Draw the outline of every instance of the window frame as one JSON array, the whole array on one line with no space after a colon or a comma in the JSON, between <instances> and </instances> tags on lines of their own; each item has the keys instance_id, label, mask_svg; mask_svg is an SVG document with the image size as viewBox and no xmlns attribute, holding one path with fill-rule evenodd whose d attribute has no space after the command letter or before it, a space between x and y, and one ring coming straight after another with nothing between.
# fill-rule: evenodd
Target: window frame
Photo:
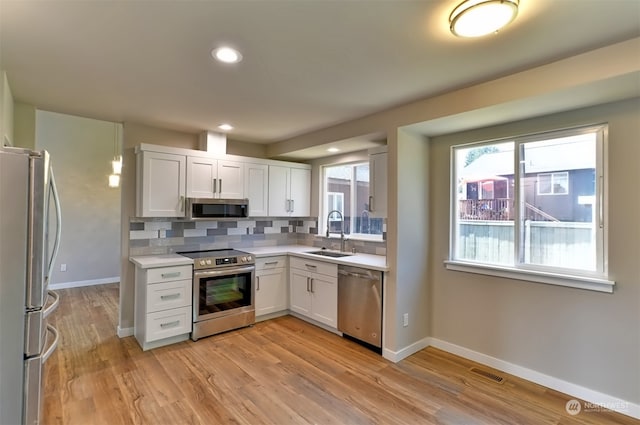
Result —
<instances>
[{"instance_id":1,"label":"window frame","mask_svg":"<svg viewBox=\"0 0 640 425\"><path fill-rule=\"evenodd\" d=\"M454 145L450 146L450 201L449 258L444 262L447 269L541 283L612 293L615 282L608 279L608 191L607 184L608 124L603 124L593 125L541 132L489 140ZM597 265L595 271L564 268L524 263L524 240L523 236L524 222L521 211L524 206L524 188L521 182L519 160L522 150L527 143L579 135L596 132L595 202L593 206L594 222L596 229L596 257ZM488 146L509 142L514 142L513 158L514 164L514 206L516 213L513 223L514 229L514 264L504 265L456 258L457 246L459 239L459 212L456 153L458 149Z\"/></svg>"},{"instance_id":2,"label":"window frame","mask_svg":"<svg viewBox=\"0 0 640 425\"><path fill-rule=\"evenodd\" d=\"M356 191L357 177L355 170L357 166L368 165L370 166L370 162L365 159L349 162L341 162L325 164L321 166L321 188L319 210L320 208L319 229L331 229L328 225L327 208L327 198L330 193L339 193L337 192L328 192L327 168L335 167L348 166L352 168L352 172L350 182L351 188L349 201L352 209L356 203L357 189ZM352 232L348 234L345 233L345 238L354 240L373 241L383 242L383 234L376 234L356 233ZM351 230L356 229L356 216L352 210L350 217L349 228ZM329 232L329 238L340 238L340 232ZM344 214L345 200L343 196L343 208L341 212ZM319 233L324 234L324 232Z\"/></svg>"}]
</instances>

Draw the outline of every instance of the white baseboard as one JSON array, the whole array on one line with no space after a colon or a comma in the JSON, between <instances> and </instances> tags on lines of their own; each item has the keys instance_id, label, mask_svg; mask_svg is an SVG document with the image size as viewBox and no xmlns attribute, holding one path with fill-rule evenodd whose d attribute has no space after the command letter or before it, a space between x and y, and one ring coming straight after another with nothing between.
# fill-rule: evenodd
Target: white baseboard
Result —
<instances>
[{"instance_id":1,"label":"white baseboard","mask_svg":"<svg viewBox=\"0 0 640 425\"><path fill-rule=\"evenodd\" d=\"M586 412L590 409L598 409L603 407L634 418L640 419L640 404L633 403L575 384L502 360L444 341L434 338L428 338L428 345L442 350L513 375L583 400L591 404L591 406L582 406L582 410Z\"/></svg>"},{"instance_id":2,"label":"white baseboard","mask_svg":"<svg viewBox=\"0 0 640 425\"><path fill-rule=\"evenodd\" d=\"M65 289L79 287L98 285L104 284L115 283L120 283L120 276L115 277L111 277L99 279L88 280L67 282L62 283L50 284L48 288L52 290Z\"/></svg>"},{"instance_id":3,"label":"white baseboard","mask_svg":"<svg viewBox=\"0 0 640 425\"><path fill-rule=\"evenodd\" d=\"M396 363L425 348L430 345L430 338L426 337L398 351L394 351L384 348L382 354L384 358L395 363Z\"/></svg>"},{"instance_id":4,"label":"white baseboard","mask_svg":"<svg viewBox=\"0 0 640 425\"><path fill-rule=\"evenodd\" d=\"M119 338L122 338L132 336L134 335L134 329L133 327L125 328L121 328L118 324L117 330L117 334Z\"/></svg>"}]
</instances>

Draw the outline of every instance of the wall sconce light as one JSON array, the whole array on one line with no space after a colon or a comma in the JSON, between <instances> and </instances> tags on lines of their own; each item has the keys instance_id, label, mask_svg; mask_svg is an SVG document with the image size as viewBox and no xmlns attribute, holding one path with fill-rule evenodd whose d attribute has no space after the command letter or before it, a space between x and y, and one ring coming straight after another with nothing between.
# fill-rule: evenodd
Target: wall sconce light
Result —
<instances>
[{"instance_id":1,"label":"wall sconce light","mask_svg":"<svg viewBox=\"0 0 640 425\"><path fill-rule=\"evenodd\" d=\"M519 4L519 0L465 0L456 7L452 12L449 18L451 32L456 36L465 37L478 37L497 32L513 21L517 16Z\"/></svg>"},{"instance_id":2,"label":"wall sconce light","mask_svg":"<svg viewBox=\"0 0 640 425\"><path fill-rule=\"evenodd\" d=\"M114 135L114 158L111 162L112 168L112 173L109 177L108 183L110 187L115 188L120 186L120 177L122 170L122 155L120 154L119 143L120 138L119 135L119 125L116 123L114 123L115 128Z\"/></svg>"}]
</instances>

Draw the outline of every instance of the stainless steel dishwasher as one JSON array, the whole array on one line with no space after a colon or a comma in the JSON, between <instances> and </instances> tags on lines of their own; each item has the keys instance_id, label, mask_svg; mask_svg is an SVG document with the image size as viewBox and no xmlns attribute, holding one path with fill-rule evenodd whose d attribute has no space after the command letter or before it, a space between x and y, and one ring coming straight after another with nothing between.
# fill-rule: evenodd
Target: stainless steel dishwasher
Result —
<instances>
[{"instance_id":1,"label":"stainless steel dishwasher","mask_svg":"<svg viewBox=\"0 0 640 425\"><path fill-rule=\"evenodd\" d=\"M382 272L349 266L338 265L338 330L348 336L364 342L379 349L382 347Z\"/></svg>"}]
</instances>

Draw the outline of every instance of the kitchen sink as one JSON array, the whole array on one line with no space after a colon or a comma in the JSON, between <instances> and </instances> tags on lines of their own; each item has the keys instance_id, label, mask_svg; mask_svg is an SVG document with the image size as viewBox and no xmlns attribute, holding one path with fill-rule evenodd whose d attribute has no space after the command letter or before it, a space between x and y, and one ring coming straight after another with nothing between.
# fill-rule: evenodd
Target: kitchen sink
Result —
<instances>
[{"instance_id":1,"label":"kitchen sink","mask_svg":"<svg viewBox=\"0 0 640 425\"><path fill-rule=\"evenodd\" d=\"M317 251L309 251L305 253L323 256L327 257L338 258L352 255L352 254L336 252L332 251L321 250Z\"/></svg>"}]
</instances>

